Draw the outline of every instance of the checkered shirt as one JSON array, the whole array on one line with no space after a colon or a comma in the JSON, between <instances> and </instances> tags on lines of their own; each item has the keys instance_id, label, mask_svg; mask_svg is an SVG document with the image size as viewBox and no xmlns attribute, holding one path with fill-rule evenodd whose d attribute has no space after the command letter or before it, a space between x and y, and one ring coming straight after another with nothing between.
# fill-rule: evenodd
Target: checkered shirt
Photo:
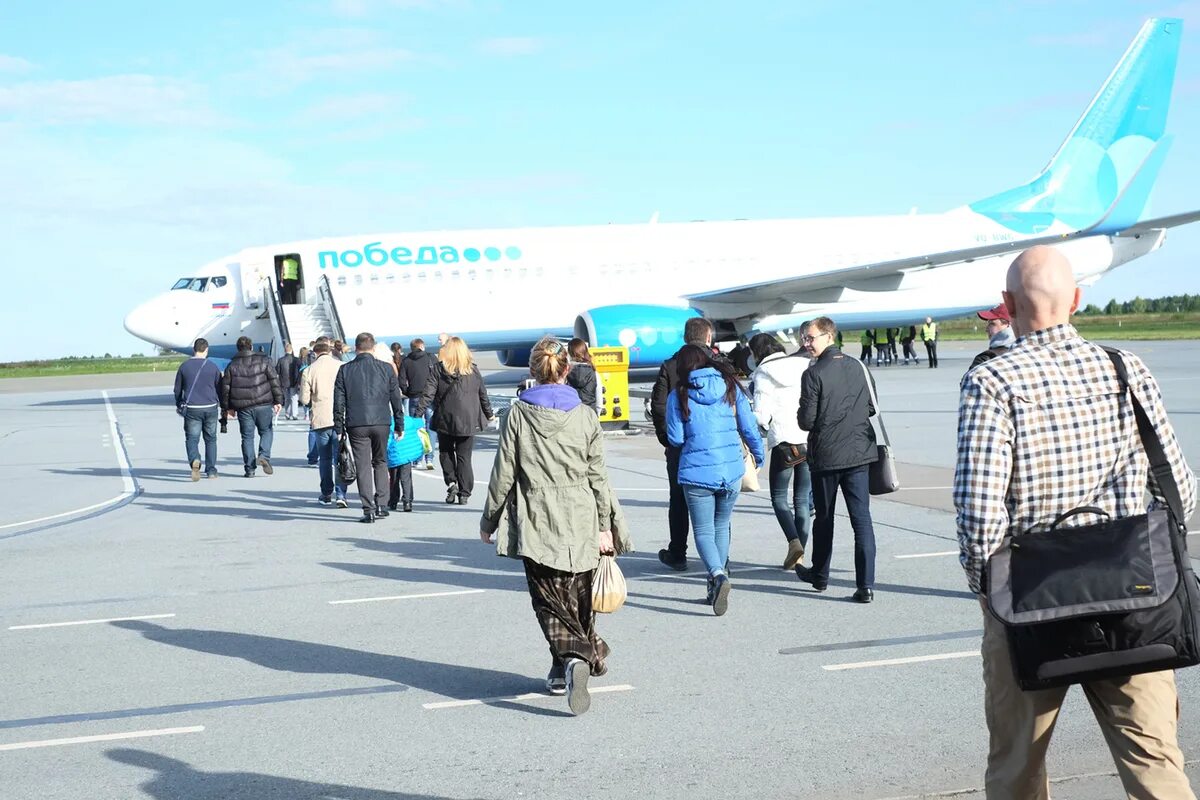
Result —
<instances>
[{"instance_id":1,"label":"checkered shirt","mask_svg":"<svg viewBox=\"0 0 1200 800\"><path fill-rule=\"evenodd\" d=\"M1115 369L1105 351L1080 337L1072 325L1059 325L1018 338L1011 350L969 371L961 383L954 495L961 562L972 590L979 592L984 564L1006 536L1047 529L1058 515L1081 506L1098 506L1116 519L1146 512L1146 490L1150 491L1153 507L1166 502L1148 470L1148 459L1141 445L1133 405L1121 392ZM1159 436L1183 500L1185 518L1195 511L1196 479L1188 467L1166 413L1159 386L1139 357L1122 351L1131 385ZM1084 525L1096 518L1078 517Z\"/></svg>"}]
</instances>

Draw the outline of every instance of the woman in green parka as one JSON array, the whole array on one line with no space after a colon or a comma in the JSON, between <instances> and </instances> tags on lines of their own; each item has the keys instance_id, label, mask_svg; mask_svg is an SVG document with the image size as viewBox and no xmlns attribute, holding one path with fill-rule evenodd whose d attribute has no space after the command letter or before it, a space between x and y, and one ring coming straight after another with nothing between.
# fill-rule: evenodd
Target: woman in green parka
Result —
<instances>
[{"instance_id":1,"label":"woman in green parka","mask_svg":"<svg viewBox=\"0 0 1200 800\"><path fill-rule=\"evenodd\" d=\"M582 404L576 390L564 384L569 368L566 347L549 336L533 347L530 369L538 384L524 391L504 419L481 522L481 541L491 544L495 535L498 555L523 560L533 607L554 658L546 683L551 694L566 694L572 713L583 714L590 705L588 677L606 674L609 646L596 634L592 598L592 581L601 553L622 553L631 549L622 514L610 487L605 463L602 433L595 412Z\"/></svg>"}]
</instances>

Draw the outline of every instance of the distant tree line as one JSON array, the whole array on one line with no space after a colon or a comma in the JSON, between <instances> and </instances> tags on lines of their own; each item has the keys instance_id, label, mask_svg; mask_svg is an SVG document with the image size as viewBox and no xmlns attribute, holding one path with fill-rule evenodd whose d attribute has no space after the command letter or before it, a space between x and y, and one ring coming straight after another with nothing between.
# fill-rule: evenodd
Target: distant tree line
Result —
<instances>
[{"instance_id":1,"label":"distant tree line","mask_svg":"<svg viewBox=\"0 0 1200 800\"><path fill-rule=\"evenodd\" d=\"M1139 296L1124 302L1110 301L1102 308L1094 304L1089 304L1077 314L1084 316L1105 316L1138 314L1200 312L1200 294L1183 294L1151 299L1143 298Z\"/></svg>"}]
</instances>

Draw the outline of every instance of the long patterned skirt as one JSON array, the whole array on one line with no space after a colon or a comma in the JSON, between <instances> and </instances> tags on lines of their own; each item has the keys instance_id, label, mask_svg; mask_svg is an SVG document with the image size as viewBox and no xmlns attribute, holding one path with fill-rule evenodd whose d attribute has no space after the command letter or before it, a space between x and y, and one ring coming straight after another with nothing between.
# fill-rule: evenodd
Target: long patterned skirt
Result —
<instances>
[{"instance_id":1,"label":"long patterned skirt","mask_svg":"<svg viewBox=\"0 0 1200 800\"><path fill-rule=\"evenodd\" d=\"M603 672L603 664L610 652L608 645L595 633L595 615L592 609L592 581L595 570L582 573L563 572L525 558L523 559L532 605L554 658L560 663L571 657L583 659L591 665L592 674Z\"/></svg>"}]
</instances>

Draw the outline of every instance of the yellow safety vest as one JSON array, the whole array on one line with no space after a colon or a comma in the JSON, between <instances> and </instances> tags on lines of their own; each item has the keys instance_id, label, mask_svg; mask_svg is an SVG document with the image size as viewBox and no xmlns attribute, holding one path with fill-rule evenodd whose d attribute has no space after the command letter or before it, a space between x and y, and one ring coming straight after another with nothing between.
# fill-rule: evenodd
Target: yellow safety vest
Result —
<instances>
[{"instance_id":1,"label":"yellow safety vest","mask_svg":"<svg viewBox=\"0 0 1200 800\"><path fill-rule=\"evenodd\" d=\"M886 329L876 329L875 334L875 344L887 344L888 341L887 336Z\"/></svg>"},{"instance_id":2,"label":"yellow safety vest","mask_svg":"<svg viewBox=\"0 0 1200 800\"><path fill-rule=\"evenodd\" d=\"M929 323L927 324L923 324L922 329L922 337L923 341L935 341L936 337L937 323Z\"/></svg>"},{"instance_id":3,"label":"yellow safety vest","mask_svg":"<svg viewBox=\"0 0 1200 800\"><path fill-rule=\"evenodd\" d=\"M282 280L299 280L299 264L295 259L287 258L282 261Z\"/></svg>"}]
</instances>

